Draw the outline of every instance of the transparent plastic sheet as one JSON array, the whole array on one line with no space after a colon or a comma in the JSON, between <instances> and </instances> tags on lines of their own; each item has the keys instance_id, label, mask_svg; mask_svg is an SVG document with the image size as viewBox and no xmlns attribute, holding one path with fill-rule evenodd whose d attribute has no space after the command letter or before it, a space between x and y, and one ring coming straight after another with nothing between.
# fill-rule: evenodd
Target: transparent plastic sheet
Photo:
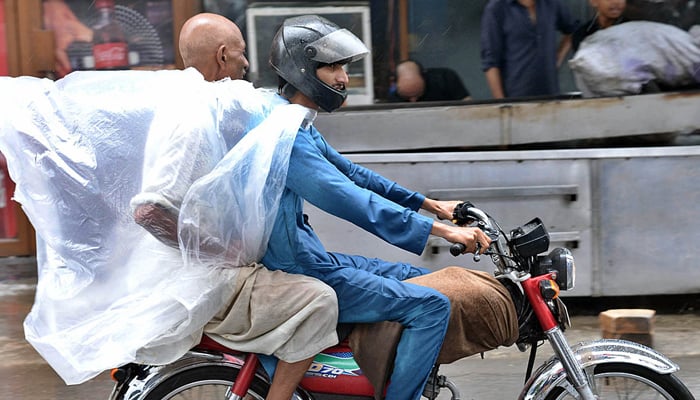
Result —
<instances>
[{"instance_id":1,"label":"transparent plastic sheet","mask_svg":"<svg viewBox=\"0 0 700 400\"><path fill-rule=\"evenodd\" d=\"M219 146L221 156L281 103L272 94L255 89L243 81L204 82L200 74L187 71L162 71L76 72L56 82L34 78L0 78L0 149L7 158L11 177L17 183L14 199L21 204L37 233L38 282L35 303L24 324L26 338L68 384L82 383L105 370L129 362L163 364L178 358L198 340L203 325L220 309L235 283L236 269L222 267L220 258L208 258L205 265L189 258L187 266L180 251L163 245L133 221L129 201L141 191L141 175L149 170L145 163L146 144L168 139L167 122L155 131L153 122L170 115L172 127L187 123L200 125L209 147ZM244 141L246 150L238 163L233 158L238 148L233 149L225 167L217 169L218 179L226 181L227 171L265 171L285 165L291 144L305 110L285 105L296 112L272 115L289 120L266 124L267 130L259 129ZM237 207L249 207L259 218L221 227L238 229L239 233L222 232L217 237L241 237L243 232L256 240L245 242L251 249L245 257L256 255L276 212L275 203L257 204L257 199L234 200ZM285 169L272 176L277 186L269 186L266 173L250 175L239 182L256 187L265 196L279 197ZM220 204L248 194L232 183L224 187L232 193L216 192ZM204 237L189 224L189 236ZM249 215L247 209L241 208L240 215ZM228 260L225 266L239 265Z\"/></svg>"},{"instance_id":2,"label":"transparent plastic sheet","mask_svg":"<svg viewBox=\"0 0 700 400\"><path fill-rule=\"evenodd\" d=\"M630 21L601 30L583 40L579 49L569 63L577 85L585 97L626 95L640 93L643 85L653 80L670 87L678 87L700 82L700 42L692 34L674 26L650 21Z\"/></svg>"},{"instance_id":3,"label":"transparent plastic sheet","mask_svg":"<svg viewBox=\"0 0 700 400\"><path fill-rule=\"evenodd\" d=\"M225 263L241 267L260 260L264 254L273 225L278 209L279 199L285 186L290 151L299 127L308 110L300 106L288 105L275 108L266 120L246 135L219 163L212 172L196 181L188 191L180 211L179 232L180 244L186 264L200 265ZM230 193L243 193L232 197ZM245 227L242 229L231 229L231 227Z\"/></svg>"}]
</instances>

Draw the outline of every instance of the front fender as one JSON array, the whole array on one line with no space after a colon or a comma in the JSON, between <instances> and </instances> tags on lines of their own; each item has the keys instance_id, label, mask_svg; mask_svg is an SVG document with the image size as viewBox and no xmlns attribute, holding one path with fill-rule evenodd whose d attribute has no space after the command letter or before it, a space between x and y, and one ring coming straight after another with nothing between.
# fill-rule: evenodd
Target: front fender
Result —
<instances>
[{"instance_id":1,"label":"front fender","mask_svg":"<svg viewBox=\"0 0 700 400\"><path fill-rule=\"evenodd\" d=\"M179 373L187 370L209 366L221 366L239 370L243 364L243 359L227 354L212 354L194 351L189 351L184 356L170 364L159 366L150 366L144 367L144 372L124 383L129 386L120 400L141 400L157 386L169 378ZM260 379L267 380L267 377L262 370L255 373ZM115 400L115 392L110 399Z\"/></svg>"},{"instance_id":2,"label":"front fender","mask_svg":"<svg viewBox=\"0 0 700 400\"><path fill-rule=\"evenodd\" d=\"M603 339L594 341L580 343L572 347L575 356L579 363L584 369L591 368L597 365L607 363L626 363L641 366L662 374L670 374L679 370L678 365L662 354L648 347L630 341L614 339ZM528 381L518 399L536 400L544 399L551 390L559 385L566 377L566 372L558 358L553 356L537 369Z\"/></svg>"}]
</instances>

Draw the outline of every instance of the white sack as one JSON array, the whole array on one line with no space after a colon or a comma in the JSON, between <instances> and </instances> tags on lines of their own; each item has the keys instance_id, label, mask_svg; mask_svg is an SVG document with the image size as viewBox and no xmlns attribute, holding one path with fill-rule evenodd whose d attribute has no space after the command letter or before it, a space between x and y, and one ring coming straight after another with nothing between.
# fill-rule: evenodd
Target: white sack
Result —
<instances>
[{"instance_id":1,"label":"white sack","mask_svg":"<svg viewBox=\"0 0 700 400\"><path fill-rule=\"evenodd\" d=\"M569 63L577 85L584 97L638 94L644 84L654 80L670 87L678 87L700 82L700 44L689 33L671 25L647 21L630 21L598 31L583 40L579 49Z\"/></svg>"}]
</instances>

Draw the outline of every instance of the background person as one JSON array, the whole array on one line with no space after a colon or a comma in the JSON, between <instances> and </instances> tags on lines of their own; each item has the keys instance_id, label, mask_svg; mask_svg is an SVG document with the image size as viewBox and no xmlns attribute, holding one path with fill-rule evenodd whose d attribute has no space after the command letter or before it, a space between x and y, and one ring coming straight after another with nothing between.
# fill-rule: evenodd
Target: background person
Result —
<instances>
[{"instance_id":1,"label":"background person","mask_svg":"<svg viewBox=\"0 0 700 400\"><path fill-rule=\"evenodd\" d=\"M628 21L623 15L626 5L626 0L589 0L590 5L596 10L595 14L593 18L587 22L579 26L572 35L572 50L575 54L581 43L587 36L591 35L599 30Z\"/></svg>"},{"instance_id":2,"label":"background person","mask_svg":"<svg viewBox=\"0 0 700 400\"><path fill-rule=\"evenodd\" d=\"M559 95L558 69L571 48L571 35L578 24L571 16L567 8L560 0L489 0L482 15L481 36L481 55L482 67L493 98L551 95ZM557 46L558 31L563 35Z\"/></svg>"},{"instance_id":3,"label":"background person","mask_svg":"<svg viewBox=\"0 0 700 400\"><path fill-rule=\"evenodd\" d=\"M395 86L389 95L389 102L396 102L439 101L466 100L470 100L470 93L465 87L461 79L456 72L448 68L432 68L424 69L417 61L411 60L405 60L398 64L396 68L395 77L396 81Z\"/></svg>"}]
</instances>

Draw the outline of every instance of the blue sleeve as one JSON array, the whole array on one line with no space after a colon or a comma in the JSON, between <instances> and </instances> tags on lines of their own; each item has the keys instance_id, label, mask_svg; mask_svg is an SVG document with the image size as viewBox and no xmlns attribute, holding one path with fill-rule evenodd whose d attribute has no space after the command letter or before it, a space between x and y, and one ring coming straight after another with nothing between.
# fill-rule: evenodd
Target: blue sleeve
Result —
<instances>
[{"instance_id":1,"label":"blue sleeve","mask_svg":"<svg viewBox=\"0 0 700 400\"><path fill-rule=\"evenodd\" d=\"M493 67L501 68L502 64L503 44L503 34L501 30L502 22L502 15L498 14L500 3L496 1L489 1L482 15L480 40L481 54L482 70L485 71Z\"/></svg>"},{"instance_id":2,"label":"blue sleeve","mask_svg":"<svg viewBox=\"0 0 700 400\"><path fill-rule=\"evenodd\" d=\"M327 143L323 137L316 131L316 138L321 147L320 151L328 161L336 167L340 172L351 180L357 185L378 194L383 197L411 210L418 211L425 200L425 196L420 193L407 189L393 181L386 178L365 167L354 163L343 156Z\"/></svg>"},{"instance_id":3,"label":"blue sleeve","mask_svg":"<svg viewBox=\"0 0 700 400\"><path fill-rule=\"evenodd\" d=\"M386 198L380 193L386 193L409 203L416 202L419 197L375 173L352 163L348 160L341 162L342 156L328 147L325 155L308 134L300 132L295 141L290 158L287 180L287 188L318 208L333 215L348 221L398 247L416 254L422 253L432 228L433 220L397 203L392 199Z\"/></svg>"}]
</instances>

